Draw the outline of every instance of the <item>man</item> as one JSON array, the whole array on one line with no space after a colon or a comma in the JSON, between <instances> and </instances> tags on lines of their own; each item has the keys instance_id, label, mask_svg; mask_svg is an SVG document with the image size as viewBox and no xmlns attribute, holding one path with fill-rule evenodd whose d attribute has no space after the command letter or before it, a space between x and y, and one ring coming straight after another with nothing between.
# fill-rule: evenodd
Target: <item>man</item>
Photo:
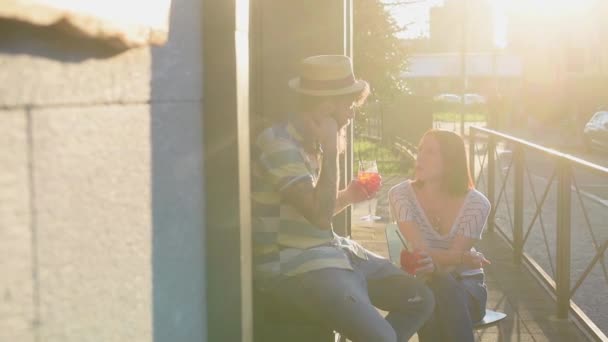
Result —
<instances>
[{"instance_id":1,"label":"man","mask_svg":"<svg viewBox=\"0 0 608 342\"><path fill-rule=\"evenodd\" d=\"M337 236L332 229L332 217L346 207L371 197L359 183L352 181L344 191L338 191L340 130L353 120L355 107L362 104L369 93L369 85L364 81L355 79L350 58L338 55L325 55L306 58L301 62L301 76L289 82L289 86L299 94L299 108L287 121L268 128L259 135L253 148L253 181L254 273L256 286L280 302L292 306L307 316L355 341L384 342L407 341L423 324L430 315L434 306L433 294L418 280L406 274L387 260L366 250L352 240ZM374 306L390 312L384 319Z\"/></svg>"}]
</instances>

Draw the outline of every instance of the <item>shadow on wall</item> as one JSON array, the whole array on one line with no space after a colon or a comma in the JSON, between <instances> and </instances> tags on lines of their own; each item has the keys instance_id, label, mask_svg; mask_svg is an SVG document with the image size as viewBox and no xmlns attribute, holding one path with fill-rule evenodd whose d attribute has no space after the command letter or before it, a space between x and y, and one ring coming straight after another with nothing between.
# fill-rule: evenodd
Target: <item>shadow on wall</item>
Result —
<instances>
[{"instance_id":1,"label":"shadow on wall","mask_svg":"<svg viewBox=\"0 0 608 342\"><path fill-rule=\"evenodd\" d=\"M153 229L152 234L153 302L154 341L206 341L205 291L204 228L202 130L201 116L202 110L202 88L201 1L173 0L171 7L169 40L164 46L151 48L151 148Z\"/></svg>"},{"instance_id":2,"label":"shadow on wall","mask_svg":"<svg viewBox=\"0 0 608 342\"><path fill-rule=\"evenodd\" d=\"M0 19L0 49L7 54L37 56L60 61L66 63L78 63L90 59L103 59L112 57L125 51L124 49L116 48L104 43L102 40L94 39L76 35L66 35L64 31L67 29L57 25L48 27L35 26L28 23L20 22L14 20Z\"/></svg>"}]
</instances>

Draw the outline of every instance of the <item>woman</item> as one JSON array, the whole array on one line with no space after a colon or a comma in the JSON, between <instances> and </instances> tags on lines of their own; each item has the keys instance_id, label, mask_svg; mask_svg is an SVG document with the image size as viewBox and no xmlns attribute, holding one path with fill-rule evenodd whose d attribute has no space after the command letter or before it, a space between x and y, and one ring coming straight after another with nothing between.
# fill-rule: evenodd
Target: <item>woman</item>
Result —
<instances>
[{"instance_id":1,"label":"woman","mask_svg":"<svg viewBox=\"0 0 608 342\"><path fill-rule=\"evenodd\" d=\"M423 137L420 143L415 168L415 180L408 180L397 185L390 190L389 197L392 212L401 232L412 247L431 257L436 269L425 267L417 269L417 274L426 273L427 283L434 293L436 300L435 312L418 334L420 341L474 341L472 327L474 322L480 321L485 313L487 294L482 266L489 263L481 253L475 251L473 246L476 241L481 239L491 205L484 195L475 189L469 173L463 139L455 133L439 130L430 130Z\"/></svg>"}]
</instances>

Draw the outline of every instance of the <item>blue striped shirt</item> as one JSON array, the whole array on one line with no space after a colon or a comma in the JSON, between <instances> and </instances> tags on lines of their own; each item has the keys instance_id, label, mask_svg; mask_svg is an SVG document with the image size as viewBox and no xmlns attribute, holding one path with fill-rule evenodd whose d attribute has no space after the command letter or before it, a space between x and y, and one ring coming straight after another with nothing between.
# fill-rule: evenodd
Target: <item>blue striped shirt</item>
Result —
<instances>
[{"instance_id":1,"label":"blue striped shirt","mask_svg":"<svg viewBox=\"0 0 608 342\"><path fill-rule=\"evenodd\" d=\"M366 258L363 248L351 240L337 236L332 230L321 229L310 222L292 206L283 201L281 194L286 189L301 181L311 182L315 186L320 173L321 153L311 154L304 151L301 134L291 122L275 125L263 131L257 138L252 150L252 197L254 272L256 278L282 274L288 276L326 268L352 269L344 250L348 249L358 256Z\"/></svg>"}]
</instances>

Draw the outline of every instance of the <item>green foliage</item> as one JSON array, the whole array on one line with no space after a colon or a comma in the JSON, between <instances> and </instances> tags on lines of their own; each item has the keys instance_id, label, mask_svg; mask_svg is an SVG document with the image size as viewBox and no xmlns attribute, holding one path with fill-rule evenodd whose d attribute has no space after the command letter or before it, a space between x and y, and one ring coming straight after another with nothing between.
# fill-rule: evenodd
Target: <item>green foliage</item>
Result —
<instances>
[{"instance_id":1,"label":"green foliage","mask_svg":"<svg viewBox=\"0 0 608 342\"><path fill-rule=\"evenodd\" d=\"M388 7L396 4L379 0L353 0L354 29L353 40L355 73L358 78L369 81L372 92L368 104L358 110L358 117L355 121L355 128L356 135L362 131L361 127L366 125L370 115L377 115L380 103L387 103L393 101L396 96L407 92L406 81L400 78L400 74L406 70L408 53L404 43L396 35L404 29L399 26L389 12Z\"/></svg>"},{"instance_id":2,"label":"green foliage","mask_svg":"<svg viewBox=\"0 0 608 342\"><path fill-rule=\"evenodd\" d=\"M407 69L407 50L404 43L395 35L403 30L396 22L387 9L385 4L379 0L358 0L353 2L354 6L353 12L354 16L354 66L357 77L368 81L372 89L372 95L379 100L390 99L399 94L406 92L407 88L404 80L400 78L400 74Z\"/></svg>"},{"instance_id":3,"label":"green foliage","mask_svg":"<svg viewBox=\"0 0 608 342\"><path fill-rule=\"evenodd\" d=\"M461 114L454 112L435 112L433 116L434 121L453 122L460 122L461 118ZM482 113L466 113L464 118L465 122L477 122L486 121L486 115Z\"/></svg>"},{"instance_id":4,"label":"green foliage","mask_svg":"<svg viewBox=\"0 0 608 342\"><path fill-rule=\"evenodd\" d=\"M411 161L401 156L390 148L382 145L380 142L360 138L355 140L354 145L354 171L357 172L358 166L358 162L361 160L376 160L378 167L380 175L388 175L397 174L404 175L409 174L411 166Z\"/></svg>"}]
</instances>

